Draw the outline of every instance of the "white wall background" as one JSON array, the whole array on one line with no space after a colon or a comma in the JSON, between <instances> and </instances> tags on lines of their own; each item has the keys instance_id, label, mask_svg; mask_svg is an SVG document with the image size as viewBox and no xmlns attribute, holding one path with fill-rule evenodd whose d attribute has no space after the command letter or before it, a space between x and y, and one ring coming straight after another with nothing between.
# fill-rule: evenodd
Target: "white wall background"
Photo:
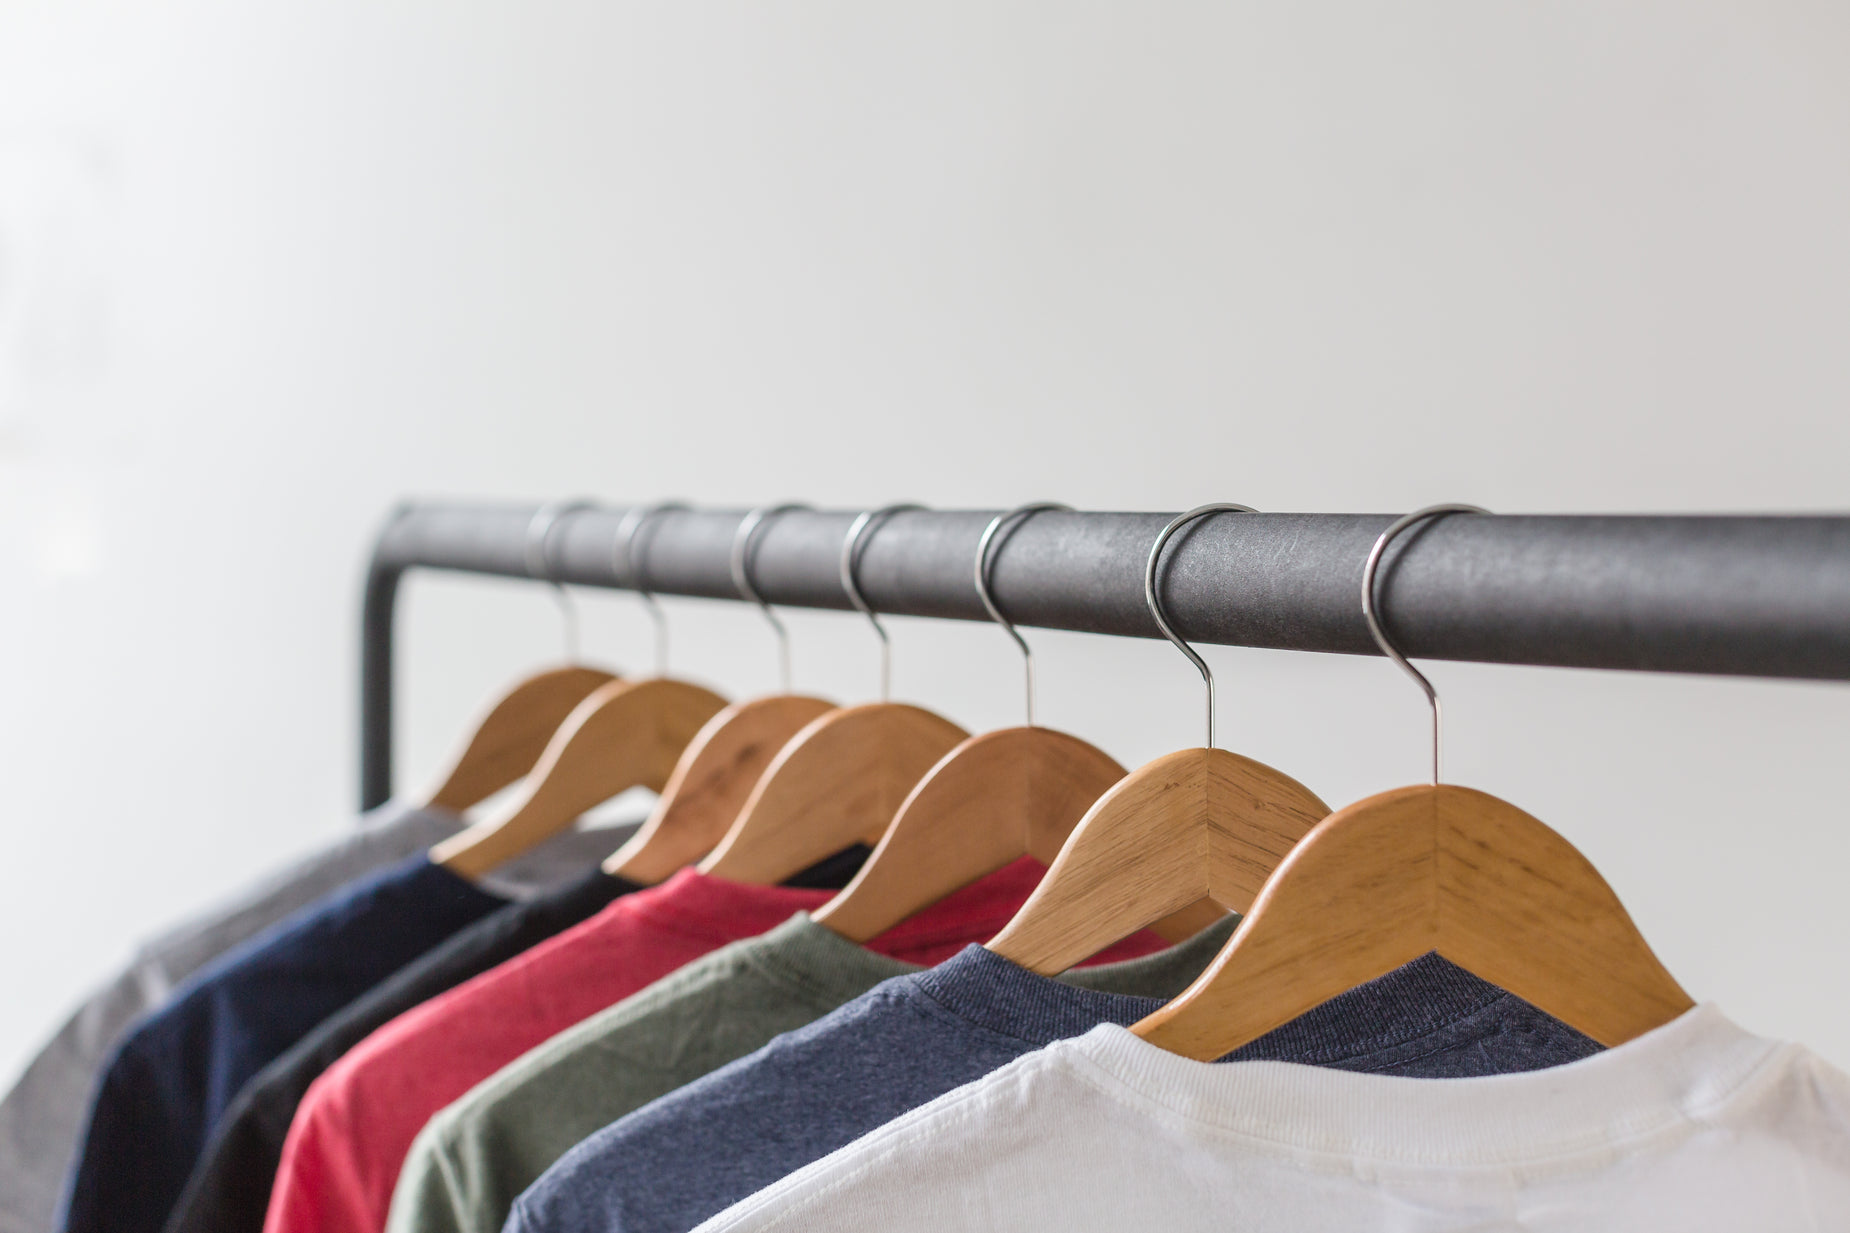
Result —
<instances>
[{"instance_id":1,"label":"white wall background","mask_svg":"<svg viewBox=\"0 0 1850 1233\"><path fill-rule=\"evenodd\" d=\"M1841 510L1850 433L1850 10L1833 3L1326 4L824 3L105 3L4 1L0 24L0 1076L147 932L348 825L355 791L354 672L359 570L374 523L399 494L673 496L729 504L795 497L842 507L906 498L959 507L1053 497L1095 508L1171 509L1219 498L1275 509L1392 511L1457 498L1508 511ZM1437 665L1451 708L1450 772L1530 807L1584 846L1685 984L1757 1030L1800 1038L1849 1065L1846 765L1850 688ZM1417 696L1381 661L1220 650L1227 743L1292 771L1334 802L1418 778L1424 737ZM535 587L419 580L407 597L403 780L427 776L477 697L558 648L557 616ZM1199 739L1194 678L1166 646L1042 634L1045 715L1134 762ZM1015 661L994 630L896 621L896 687L975 727L1017 715ZM768 636L737 606L677 602L677 668L743 694L774 682ZM846 616L795 620L802 683L852 698L873 689L873 652ZM588 602L589 644L607 658L646 662L646 623L612 596Z\"/></svg>"}]
</instances>

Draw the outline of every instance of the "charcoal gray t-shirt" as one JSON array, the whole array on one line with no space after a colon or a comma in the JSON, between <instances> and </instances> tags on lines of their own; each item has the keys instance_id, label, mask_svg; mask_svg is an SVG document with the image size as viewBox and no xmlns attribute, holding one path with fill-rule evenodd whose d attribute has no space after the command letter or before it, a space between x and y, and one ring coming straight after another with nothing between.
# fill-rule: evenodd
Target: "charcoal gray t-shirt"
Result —
<instances>
[{"instance_id":1,"label":"charcoal gray t-shirt","mask_svg":"<svg viewBox=\"0 0 1850 1233\"><path fill-rule=\"evenodd\" d=\"M530 1187L514 1205L505 1233L684 1233L736 1202L899 1116L1048 1043L1083 1034L1102 1023L1132 1024L1161 1006L1162 999L1101 992L1042 977L974 945L931 971L889 980L835 1012L637 1110L579 1144ZM1286 1060L1354 1071L1437 1079L1513 1073L1571 1062L1600 1050L1595 1042L1513 996L1432 954L1333 999L1222 1060Z\"/></svg>"}]
</instances>

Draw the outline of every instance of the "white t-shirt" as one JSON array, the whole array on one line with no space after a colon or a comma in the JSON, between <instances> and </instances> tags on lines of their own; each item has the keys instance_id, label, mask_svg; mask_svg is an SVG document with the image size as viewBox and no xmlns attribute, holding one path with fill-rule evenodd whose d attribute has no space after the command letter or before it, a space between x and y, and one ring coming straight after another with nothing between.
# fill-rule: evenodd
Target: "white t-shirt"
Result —
<instances>
[{"instance_id":1,"label":"white t-shirt","mask_svg":"<svg viewBox=\"0 0 1850 1233\"><path fill-rule=\"evenodd\" d=\"M756 1230L1049 1230L1114 1233L1137 1229L1265 1233L1633 1231L1792 1233L1850 1229L1850 1078L1801 1047L1753 1037L1706 1004L1630 1043L1575 1063L1536 1072L1471 1079L1409 1079L1266 1061L1208 1065L1167 1053L1114 1024L1046 1047L887 1124L714 1217L698 1233Z\"/></svg>"}]
</instances>

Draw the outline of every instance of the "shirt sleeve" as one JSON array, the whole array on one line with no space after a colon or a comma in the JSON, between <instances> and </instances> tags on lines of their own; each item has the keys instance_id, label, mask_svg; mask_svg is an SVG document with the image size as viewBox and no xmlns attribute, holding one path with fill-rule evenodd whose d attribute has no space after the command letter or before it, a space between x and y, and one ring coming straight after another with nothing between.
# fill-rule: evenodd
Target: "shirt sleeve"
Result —
<instances>
[{"instance_id":1,"label":"shirt sleeve","mask_svg":"<svg viewBox=\"0 0 1850 1233\"><path fill-rule=\"evenodd\" d=\"M353 1135L347 1131L348 1112L343 1101L319 1080L311 1086L289 1129L263 1229L265 1233L368 1233L367 1171L352 1149Z\"/></svg>"},{"instance_id":2,"label":"shirt sleeve","mask_svg":"<svg viewBox=\"0 0 1850 1233\"><path fill-rule=\"evenodd\" d=\"M157 1229L172 1197L161 1185L176 1172L183 1176L190 1148L180 1135L164 1136L149 1133L148 1127L160 1125L175 1103L163 1078L167 1069L149 1056L145 1036L132 1036L120 1049L98 1085L77 1165L69 1179L59 1228L69 1233L113 1233L124 1228Z\"/></svg>"},{"instance_id":3,"label":"shirt sleeve","mask_svg":"<svg viewBox=\"0 0 1850 1233\"><path fill-rule=\"evenodd\" d=\"M440 1119L428 1125L413 1143L393 1194L385 1233L496 1233L480 1219L486 1208L469 1194L468 1172L460 1167L448 1149Z\"/></svg>"}]
</instances>

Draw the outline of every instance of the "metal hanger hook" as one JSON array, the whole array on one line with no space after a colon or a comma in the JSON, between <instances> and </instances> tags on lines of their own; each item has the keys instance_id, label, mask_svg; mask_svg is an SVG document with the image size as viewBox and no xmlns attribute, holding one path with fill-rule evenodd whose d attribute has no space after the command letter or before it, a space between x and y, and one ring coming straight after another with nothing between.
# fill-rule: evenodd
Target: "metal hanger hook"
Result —
<instances>
[{"instance_id":1,"label":"metal hanger hook","mask_svg":"<svg viewBox=\"0 0 1850 1233\"><path fill-rule=\"evenodd\" d=\"M569 499L545 503L537 509L528 525L524 551L525 566L530 577L547 582L553 590L562 615L567 663L577 662L579 655L579 623L576 605L570 593L558 579L551 558L549 545L553 531L572 514L596 508L596 502L586 499Z\"/></svg>"},{"instance_id":2,"label":"metal hanger hook","mask_svg":"<svg viewBox=\"0 0 1850 1233\"><path fill-rule=\"evenodd\" d=\"M1362 611L1370 633L1380 650L1410 676L1426 696L1431 711L1431 782L1435 787L1441 783L1441 702L1436 690L1427 677L1414 666L1391 641L1381 623L1379 605L1375 595L1376 581L1380 563L1391 541L1407 529L1430 518L1456 513L1491 514L1487 509L1470 504L1450 503L1429 506L1404 515L1389 525L1376 540L1365 562L1362 581Z\"/></svg>"},{"instance_id":3,"label":"metal hanger hook","mask_svg":"<svg viewBox=\"0 0 1850 1233\"><path fill-rule=\"evenodd\" d=\"M1195 507L1177 516L1166 525L1155 540L1146 562L1145 577L1145 597L1148 608L1160 631L1196 667L1204 682L1206 707L1206 748L1214 748L1215 702L1215 681L1208 664L1172 627L1163 609L1157 586L1158 567L1164 546L1177 531L1191 522L1209 514L1224 512L1258 513L1253 507L1235 503L1212 503Z\"/></svg>"},{"instance_id":4,"label":"metal hanger hook","mask_svg":"<svg viewBox=\"0 0 1850 1233\"><path fill-rule=\"evenodd\" d=\"M1071 506L1055 502L1038 502L1023 505L998 515L987 524L978 541L975 565L975 583L979 598L988 614L1016 644L1023 655L1025 676L1026 724L1031 727L1035 726L1035 680L1033 656L1029 645L999 608L991 593L989 556L991 545L1001 527L1013 519L1031 517L1034 513L1046 511L1071 511Z\"/></svg>"},{"instance_id":5,"label":"metal hanger hook","mask_svg":"<svg viewBox=\"0 0 1850 1233\"><path fill-rule=\"evenodd\" d=\"M771 521L788 512L811 508L799 502L752 509L741 519L732 543L730 557L730 571L735 588L741 597L757 605L774 632L778 645L781 692L788 694L792 689L792 669L790 639L786 627L757 589L752 574L755 542L759 534Z\"/></svg>"},{"instance_id":6,"label":"metal hanger hook","mask_svg":"<svg viewBox=\"0 0 1850 1233\"><path fill-rule=\"evenodd\" d=\"M880 682L880 701L890 701L890 677L891 659L890 640L876 613L867 602L859 587L857 573L863 538L868 538L878 526L897 513L925 509L921 504L901 503L863 512L852 523L845 537L840 562L840 577L843 589L852 605L868 619L880 642L881 659Z\"/></svg>"},{"instance_id":7,"label":"metal hanger hook","mask_svg":"<svg viewBox=\"0 0 1850 1233\"><path fill-rule=\"evenodd\" d=\"M668 628L665 614L650 588L646 570L646 556L638 556L637 542L647 524L660 514L689 508L684 502L669 501L630 508L618 524L613 551L613 566L628 587L634 591L644 604L654 624L655 638L655 670L657 676L665 676L668 668Z\"/></svg>"}]
</instances>

